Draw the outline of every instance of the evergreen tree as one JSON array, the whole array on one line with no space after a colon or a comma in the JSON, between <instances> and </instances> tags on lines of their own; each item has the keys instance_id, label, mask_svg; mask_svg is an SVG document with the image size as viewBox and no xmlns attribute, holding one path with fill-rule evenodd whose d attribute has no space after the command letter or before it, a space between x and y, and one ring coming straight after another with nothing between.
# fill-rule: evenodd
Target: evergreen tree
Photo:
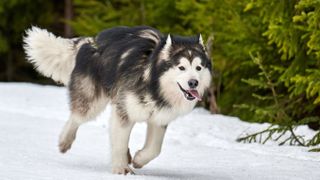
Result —
<instances>
[{"instance_id":1,"label":"evergreen tree","mask_svg":"<svg viewBox=\"0 0 320 180\"><path fill-rule=\"evenodd\" d=\"M320 96L320 82L319 75L320 71L319 56L320 51L319 46L320 39L319 35L320 1L302 0L300 1L257 1L246 4L245 11L249 12L258 10L261 21L265 28L262 36L266 38L265 43L270 52L267 54L264 50L252 51L251 55L254 63L258 65L260 72L255 78L243 79L244 82L255 89L253 95L256 99L256 103L252 104L243 104L239 106L250 111L254 119L279 125L276 129L272 127L262 132L239 139L244 141L257 138L255 137L264 133L269 133L265 141L273 138L274 133L280 135L274 139L278 141L284 133L290 132L291 136L279 144L289 143L304 146L314 146L320 143L320 115L319 110ZM302 137L294 133L294 127L303 124L307 124L318 131L313 138L306 140Z\"/></svg>"}]
</instances>

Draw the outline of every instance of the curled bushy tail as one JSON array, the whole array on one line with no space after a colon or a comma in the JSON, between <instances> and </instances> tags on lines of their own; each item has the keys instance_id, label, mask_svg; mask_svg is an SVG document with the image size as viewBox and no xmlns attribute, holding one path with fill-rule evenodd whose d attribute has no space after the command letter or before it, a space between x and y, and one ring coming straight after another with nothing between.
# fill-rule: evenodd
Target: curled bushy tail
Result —
<instances>
[{"instance_id":1,"label":"curled bushy tail","mask_svg":"<svg viewBox=\"0 0 320 180\"><path fill-rule=\"evenodd\" d=\"M75 61L77 53L80 48L84 43L88 43L93 41L92 38L81 38L69 39L58 37L44 29L41 29L37 27L33 27L25 31L27 35L23 38L24 44L24 48L27 55L27 60L33 64L37 70L39 72L45 76L50 77L57 82L64 83L62 84L67 85L70 79L71 73L75 65Z\"/></svg>"}]
</instances>

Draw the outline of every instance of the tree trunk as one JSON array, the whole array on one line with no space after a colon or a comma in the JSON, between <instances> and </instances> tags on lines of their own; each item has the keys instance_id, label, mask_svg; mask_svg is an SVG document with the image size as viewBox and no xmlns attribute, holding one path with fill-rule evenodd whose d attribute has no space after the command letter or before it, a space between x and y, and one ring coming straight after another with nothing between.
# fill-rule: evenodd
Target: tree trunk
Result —
<instances>
[{"instance_id":1,"label":"tree trunk","mask_svg":"<svg viewBox=\"0 0 320 180\"><path fill-rule=\"evenodd\" d=\"M210 87L209 92L209 108L210 112L216 114L220 113L220 110L216 102L216 99L214 91L214 87Z\"/></svg>"},{"instance_id":2,"label":"tree trunk","mask_svg":"<svg viewBox=\"0 0 320 180\"><path fill-rule=\"evenodd\" d=\"M64 15L65 21L69 21L72 20L73 16L73 5L72 0L65 0ZM65 22L64 29L64 36L67 37L72 37L73 35L72 29L70 25L69 24Z\"/></svg>"},{"instance_id":3,"label":"tree trunk","mask_svg":"<svg viewBox=\"0 0 320 180\"><path fill-rule=\"evenodd\" d=\"M140 19L141 25L144 25L145 23L145 8L144 1L142 0L140 2Z\"/></svg>"},{"instance_id":4,"label":"tree trunk","mask_svg":"<svg viewBox=\"0 0 320 180\"><path fill-rule=\"evenodd\" d=\"M220 113L220 110L216 102L216 98L214 89L215 89L213 85L211 85L211 87L209 89L207 103L209 103L209 109L211 113L216 113L214 114ZM212 51L212 46L214 38L213 34L210 34L210 35L207 40L206 46L207 52L209 57L211 57Z\"/></svg>"}]
</instances>

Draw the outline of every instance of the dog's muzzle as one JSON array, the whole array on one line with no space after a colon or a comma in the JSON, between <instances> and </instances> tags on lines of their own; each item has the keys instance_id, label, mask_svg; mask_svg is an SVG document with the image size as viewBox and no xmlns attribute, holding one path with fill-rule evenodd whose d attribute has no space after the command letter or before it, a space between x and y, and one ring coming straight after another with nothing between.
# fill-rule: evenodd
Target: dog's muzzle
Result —
<instances>
[{"instance_id":1,"label":"dog's muzzle","mask_svg":"<svg viewBox=\"0 0 320 180\"><path fill-rule=\"evenodd\" d=\"M195 99L198 99L196 100L201 101L201 99L202 99L197 90L193 89L187 90L183 89L181 85L178 83L177 83L180 89L183 93L186 99L190 101L191 101Z\"/></svg>"}]
</instances>

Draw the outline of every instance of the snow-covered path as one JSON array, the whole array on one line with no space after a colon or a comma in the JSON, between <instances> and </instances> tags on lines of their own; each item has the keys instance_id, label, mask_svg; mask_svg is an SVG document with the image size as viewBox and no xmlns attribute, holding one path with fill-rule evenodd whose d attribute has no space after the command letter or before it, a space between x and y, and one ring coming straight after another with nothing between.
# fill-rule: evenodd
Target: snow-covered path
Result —
<instances>
[{"instance_id":1,"label":"snow-covered path","mask_svg":"<svg viewBox=\"0 0 320 180\"><path fill-rule=\"evenodd\" d=\"M59 133L68 115L67 92L65 88L50 86L43 86L19 83L0 83L0 179L24 180L67 179L87 180L112 179L200 179L217 180L257 180L261 179L280 180L320 180L320 154L307 152L307 148L284 146L280 147L271 143L267 145L253 144L241 144L234 141L243 132L254 132L267 126L266 124L261 125L242 122L237 118L218 115L211 115L203 109L195 109L191 114L180 118L169 126L162 152L159 157L143 168L135 171L137 175L123 176L110 174L110 154L107 121L110 111L110 107L94 122L86 124L81 127L71 151L65 154L59 154L57 147L57 141ZM142 147L145 133L145 124L138 124L134 129L130 142L131 154ZM299 130L307 135L314 132L302 126Z\"/></svg>"}]
</instances>

